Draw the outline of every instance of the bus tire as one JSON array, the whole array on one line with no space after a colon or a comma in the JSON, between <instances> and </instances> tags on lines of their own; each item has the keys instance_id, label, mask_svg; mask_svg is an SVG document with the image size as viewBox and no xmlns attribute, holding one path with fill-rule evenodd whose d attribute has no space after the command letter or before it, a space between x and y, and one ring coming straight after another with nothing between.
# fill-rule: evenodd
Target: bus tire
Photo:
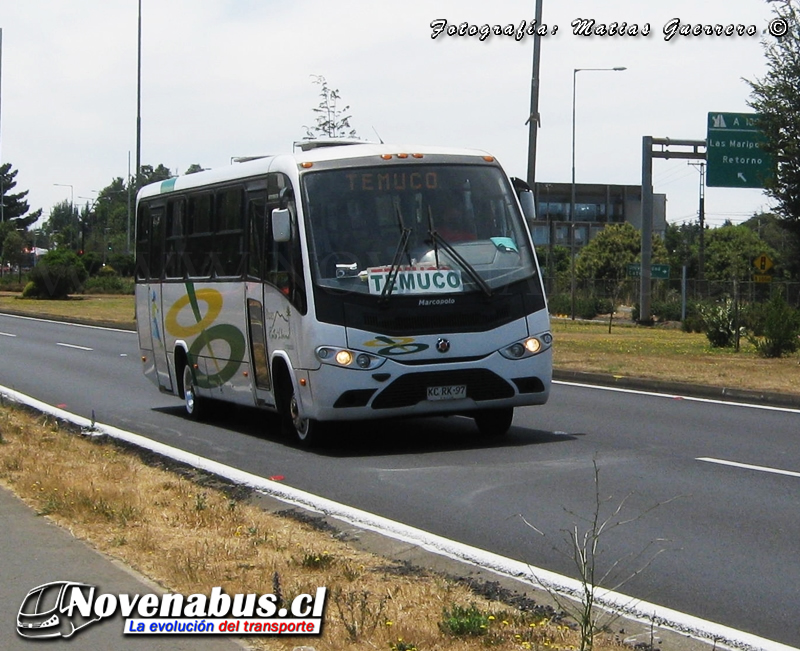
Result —
<instances>
[{"instance_id":1,"label":"bus tire","mask_svg":"<svg viewBox=\"0 0 800 651\"><path fill-rule=\"evenodd\" d=\"M480 434L486 438L498 438L504 436L508 431L512 423L514 411L514 407L506 407L504 408L497 408L480 410L474 413L473 417Z\"/></svg>"},{"instance_id":2,"label":"bus tire","mask_svg":"<svg viewBox=\"0 0 800 651\"><path fill-rule=\"evenodd\" d=\"M311 448L317 446L320 441L321 435L320 431L322 427L321 423L313 419L302 418L299 413L299 408L294 390L291 390L287 412L288 422L285 421L285 426L296 438L300 445L307 448Z\"/></svg>"},{"instance_id":3,"label":"bus tire","mask_svg":"<svg viewBox=\"0 0 800 651\"><path fill-rule=\"evenodd\" d=\"M197 389L192 370L188 363L183 366L182 379L182 390L185 408L187 413L192 419L199 420L202 418L206 410L206 400L198 395Z\"/></svg>"},{"instance_id":4,"label":"bus tire","mask_svg":"<svg viewBox=\"0 0 800 651\"><path fill-rule=\"evenodd\" d=\"M309 448L315 447L319 442L321 435L320 431L322 427L318 421L301 417L298 403L293 384L285 367L279 366L274 374L278 390L279 410L282 428L285 434L295 439L302 447Z\"/></svg>"}]
</instances>

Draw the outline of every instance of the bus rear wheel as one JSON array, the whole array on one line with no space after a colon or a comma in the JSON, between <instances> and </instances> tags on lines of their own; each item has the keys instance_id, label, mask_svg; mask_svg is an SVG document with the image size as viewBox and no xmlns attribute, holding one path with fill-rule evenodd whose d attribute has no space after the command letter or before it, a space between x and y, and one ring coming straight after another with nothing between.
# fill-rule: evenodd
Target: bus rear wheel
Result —
<instances>
[{"instance_id":1,"label":"bus rear wheel","mask_svg":"<svg viewBox=\"0 0 800 651\"><path fill-rule=\"evenodd\" d=\"M473 415L474 420L481 435L486 438L498 438L504 436L508 431L512 423L514 411L513 407L486 409L475 412Z\"/></svg>"}]
</instances>

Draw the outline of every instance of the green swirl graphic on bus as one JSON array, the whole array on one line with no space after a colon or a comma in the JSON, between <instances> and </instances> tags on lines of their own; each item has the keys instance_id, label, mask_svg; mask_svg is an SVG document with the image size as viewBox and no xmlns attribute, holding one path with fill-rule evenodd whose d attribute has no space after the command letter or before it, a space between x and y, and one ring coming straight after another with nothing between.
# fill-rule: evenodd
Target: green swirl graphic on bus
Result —
<instances>
[{"instance_id":1,"label":"green swirl graphic on bus","mask_svg":"<svg viewBox=\"0 0 800 651\"><path fill-rule=\"evenodd\" d=\"M411 354L421 352L429 348L428 344L416 343L414 337L404 337L392 338L384 336L376 336L375 339L365 342L364 345L370 347L385 346L376 351L379 355L391 356Z\"/></svg>"},{"instance_id":2,"label":"green swirl graphic on bus","mask_svg":"<svg viewBox=\"0 0 800 651\"><path fill-rule=\"evenodd\" d=\"M245 343L244 336L238 328L229 324L214 324L222 311L223 297L219 291L209 288L195 290L193 283L186 283L187 293L172 304L165 318L165 328L173 337L180 338L194 339L189 348L190 362L196 362L202 356L209 360L205 374L199 368L196 372L196 383L203 388L217 387L232 379L242 362L245 351ZM188 305L195 322L185 326L179 321L179 317ZM222 347L216 342L225 342L229 353L220 355ZM200 302L206 305L205 315L200 308Z\"/></svg>"}]
</instances>

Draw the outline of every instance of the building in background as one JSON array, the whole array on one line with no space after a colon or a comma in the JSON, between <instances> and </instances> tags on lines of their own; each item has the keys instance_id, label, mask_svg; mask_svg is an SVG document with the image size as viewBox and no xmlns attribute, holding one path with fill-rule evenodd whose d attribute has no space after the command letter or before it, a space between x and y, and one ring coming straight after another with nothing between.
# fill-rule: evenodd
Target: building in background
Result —
<instances>
[{"instance_id":1,"label":"building in background","mask_svg":"<svg viewBox=\"0 0 800 651\"><path fill-rule=\"evenodd\" d=\"M576 184L575 215L575 248L581 248L607 225L628 222L641 232L642 225L642 196L641 185ZM537 219L529 224L535 245L543 247L551 244L569 247L571 243L570 233L572 225L570 214L572 187L570 183L536 183L535 193L537 204ZM653 234L663 238L666 230L666 194L654 194L653 221Z\"/></svg>"}]
</instances>

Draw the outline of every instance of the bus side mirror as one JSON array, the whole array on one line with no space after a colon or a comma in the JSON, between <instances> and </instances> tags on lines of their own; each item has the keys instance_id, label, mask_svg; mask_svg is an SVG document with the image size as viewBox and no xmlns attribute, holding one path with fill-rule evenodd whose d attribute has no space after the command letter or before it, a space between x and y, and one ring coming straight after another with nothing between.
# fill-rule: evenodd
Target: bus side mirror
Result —
<instances>
[{"instance_id":1,"label":"bus side mirror","mask_svg":"<svg viewBox=\"0 0 800 651\"><path fill-rule=\"evenodd\" d=\"M536 215L534 196L531 191L523 191L518 193L519 200L523 211L524 216L527 222L535 221Z\"/></svg>"},{"instance_id":2,"label":"bus side mirror","mask_svg":"<svg viewBox=\"0 0 800 651\"><path fill-rule=\"evenodd\" d=\"M289 242L292 236L291 219L290 210L285 209L273 209L271 223L272 231L272 237L275 242L282 243Z\"/></svg>"},{"instance_id":3,"label":"bus side mirror","mask_svg":"<svg viewBox=\"0 0 800 651\"><path fill-rule=\"evenodd\" d=\"M536 210L533 190L528 183L521 179L513 177L511 181L520 202L526 222L530 222L536 219Z\"/></svg>"}]
</instances>

